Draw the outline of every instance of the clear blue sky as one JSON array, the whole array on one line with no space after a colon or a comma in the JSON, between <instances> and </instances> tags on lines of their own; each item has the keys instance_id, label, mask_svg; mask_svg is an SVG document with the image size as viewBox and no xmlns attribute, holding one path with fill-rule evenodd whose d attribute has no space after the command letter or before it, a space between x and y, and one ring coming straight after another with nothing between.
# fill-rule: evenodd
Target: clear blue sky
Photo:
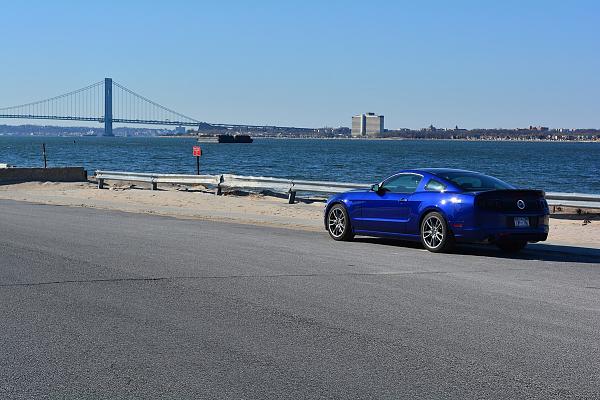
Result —
<instances>
[{"instance_id":1,"label":"clear blue sky","mask_svg":"<svg viewBox=\"0 0 600 400\"><path fill-rule=\"evenodd\" d=\"M57 1L3 2L0 17L0 34L2 38L0 65L0 106L9 106L49 97L110 77L139 93L183 113L207 122L290 125L311 127L349 125L351 115L371 111L386 115L386 128L418 128L432 124L439 127L520 127L539 124L554 127L600 127L600 1L307 1L225 1L203 2L173 0L160 2L132 1Z\"/></svg>"}]
</instances>

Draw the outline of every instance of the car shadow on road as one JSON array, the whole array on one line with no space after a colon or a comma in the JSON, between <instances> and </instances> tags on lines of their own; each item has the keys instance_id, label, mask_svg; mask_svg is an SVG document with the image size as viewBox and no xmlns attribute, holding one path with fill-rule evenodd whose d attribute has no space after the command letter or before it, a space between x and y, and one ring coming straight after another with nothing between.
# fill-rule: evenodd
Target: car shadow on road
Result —
<instances>
[{"instance_id":1,"label":"car shadow on road","mask_svg":"<svg viewBox=\"0 0 600 400\"><path fill-rule=\"evenodd\" d=\"M591 263L600 264L600 249L548 244L535 243L537 244L530 244L521 252L513 254L503 252L493 245L485 245L463 244L458 245L452 250L452 254L468 255L511 259L534 260L560 262L568 262ZM422 249L425 251L420 243L409 241L404 241L395 239L364 237L358 237L353 240L358 242L386 246L402 247L416 249Z\"/></svg>"}]
</instances>

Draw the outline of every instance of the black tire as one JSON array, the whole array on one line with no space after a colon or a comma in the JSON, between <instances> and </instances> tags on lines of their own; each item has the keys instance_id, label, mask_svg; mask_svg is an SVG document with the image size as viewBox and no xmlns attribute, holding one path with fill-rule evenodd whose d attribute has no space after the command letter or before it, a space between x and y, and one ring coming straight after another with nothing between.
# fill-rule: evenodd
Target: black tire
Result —
<instances>
[{"instance_id":1,"label":"black tire","mask_svg":"<svg viewBox=\"0 0 600 400\"><path fill-rule=\"evenodd\" d=\"M509 253L517 253L524 249L527 245L527 241L521 240L501 240L496 243L497 247L504 252Z\"/></svg>"},{"instance_id":2,"label":"black tire","mask_svg":"<svg viewBox=\"0 0 600 400\"><path fill-rule=\"evenodd\" d=\"M443 215L437 212L431 212L426 214L421 223L420 232L421 241L425 249L432 252L437 253L445 252L451 250L454 245L454 240Z\"/></svg>"},{"instance_id":3,"label":"black tire","mask_svg":"<svg viewBox=\"0 0 600 400\"><path fill-rule=\"evenodd\" d=\"M350 241L354 238L354 234L352 228L348 214L344 206L340 204L334 204L329 210L327 214L327 231L332 238L337 241Z\"/></svg>"}]
</instances>

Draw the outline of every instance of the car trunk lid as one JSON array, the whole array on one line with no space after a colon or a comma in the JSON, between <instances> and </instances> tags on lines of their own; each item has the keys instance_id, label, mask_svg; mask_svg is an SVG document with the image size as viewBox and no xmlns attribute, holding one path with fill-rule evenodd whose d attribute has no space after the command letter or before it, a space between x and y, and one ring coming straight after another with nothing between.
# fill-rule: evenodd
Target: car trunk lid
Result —
<instances>
[{"instance_id":1,"label":"car trunk lid","mask_svg":"<svg viewBox=\"0 0 600 400\"><path fill-rule=\"evenodd\" d=\"M547 208L547 204L545 200L545 194L542 190L524 189L506 189L502 190L493 190L475 193L475 203L476 207L483 210L504 212L521 214L519 213L543 212Z\"/></svg>"}]
</instances>

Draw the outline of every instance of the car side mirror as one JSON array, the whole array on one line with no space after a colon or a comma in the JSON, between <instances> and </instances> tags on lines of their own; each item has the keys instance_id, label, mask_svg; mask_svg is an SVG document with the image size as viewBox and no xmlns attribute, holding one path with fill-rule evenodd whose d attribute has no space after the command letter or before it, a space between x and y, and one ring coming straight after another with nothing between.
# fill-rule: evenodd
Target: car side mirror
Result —
<instances>
[{"instance_id":1,"label":"car side mirror","mask_svg":"<svg viewBox=\"0 0 600 400\"><path fill-rule=\"evenodd\" d=\"M373 184L371 187L371 191L378 193L380 191L380 187L379 184Z\"/></svg>"}]
</instances>

